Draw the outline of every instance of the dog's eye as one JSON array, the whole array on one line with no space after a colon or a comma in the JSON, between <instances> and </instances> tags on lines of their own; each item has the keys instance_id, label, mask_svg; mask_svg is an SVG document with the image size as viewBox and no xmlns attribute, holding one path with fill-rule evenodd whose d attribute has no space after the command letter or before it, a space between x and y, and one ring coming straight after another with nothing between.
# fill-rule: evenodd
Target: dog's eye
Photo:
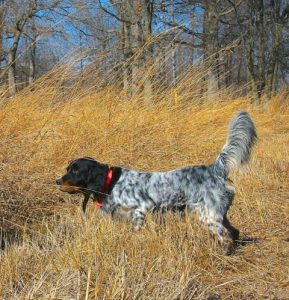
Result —
<instances>
[{"instance_id":1,"label":"dog's eye","mask_svg":"<svg viewBox=\"0 0 289 300\"><path fill-rule=\"evenodd\" d=\"M72 174L77 175L79 171L76 169L72 169L71 173L72 171Z\"/></svg>"}]
</instances>

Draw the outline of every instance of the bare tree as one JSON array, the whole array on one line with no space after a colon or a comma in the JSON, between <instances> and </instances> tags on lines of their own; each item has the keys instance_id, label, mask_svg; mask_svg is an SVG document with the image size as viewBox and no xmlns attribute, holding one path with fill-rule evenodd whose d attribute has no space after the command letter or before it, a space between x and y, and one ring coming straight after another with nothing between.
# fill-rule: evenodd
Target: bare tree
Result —
<instances>
[{"instance_id":1,"label":"bare tree","mask_svg":"<svg viewBox=\"0 0 289 300\"><path fill-rule=\"evenodd\" d=\"M139 78L137 75L139 69L145 67L149 56L150 51L148 49L143 51L140 55L135 55L139 50L144 47L151 37L152 31L152 25L153 3L151 0L140 0L134 1L130 0L118 1L110 1L110 4L114 10L114 11L106 6L99 0L100 7L109 15L119 21L121 25L119 40L121 41L123 58L126 62L123 74L123 83L125 92L129 95L136 93L139 87ZM143 83L143 90L146 98L150 98L152 94L152 85L150 79L146 78Z\"/></svg>"},{"instance_id":2,"label":"bare tree","mask_svg":"<svg viewBox=\"0 0 289 300\"><path fill-rule=\"evenodd\" d=\"M259 98L264 94L270 94L288 81L289 30L288 26L289 6L286 0L221 0L108 0L14 0L8 1L0 0L0 37L1 75L2 82L7 80L11 96L15 93L21 78L25 81L22 86L32 83L37 76L46 71L60 60L62 54L55 48L63 46L62 53L78 48L81 54L80 68L81 74L85 74L86 70L97 70L94 75L102 79L99 88L111 84L112 79L121 78L122 87L127 95L142 94L147 99L151 98L158 85L152 82L165 82L165 87L177 84L179 77L194 61L202 60L207 72L203 82L207 97L211 98L217 90L231 85L244 86L243 91L253 91ZM117 75L111 76L111 70L118 70ZM157 75L152 75L151 69L155 70ZM163 32L161 38L154 37ZM163 61L158 60L163 55Z\"/></svg>"},{"instance_id":3,"label":"bare tree","mask_svg":"<svg viewBox=\"0 0 289 300\"><path fill-rule=\"evenodd\" d=\"M36 35L35 17L42 17L41 14L48 10L56 9L61 4L61 0L27 0L23 1L11 0L5 4L6 14L5 29L8 40L9 38L8 49L6 53L7 57L7 64L1 75L2 79L8 72L8 86L10 95L14 95L17 91L16 84L16 71L17 53L20 41L22 37L31 34L31 45L30 43L31 56L30 73L29 80L32 81L35 76L35 59ZM30 28L32 28L29 33L29 24L35 24Z\"/></svg>"},{"instance_id":4,"label":"bare tree","mask_svg":"<svg viewBox=\"0 0 289 300\"><path fill-rule=\"evenodd\" d=\"M4 53L3 44L4 33L5 15L5 2L4 0L0 0L0 65L2 64L2 60L5 52Z\"/></svg>"},{"instance_id":5,"label":"bare tree","mask_svg":"<svg viewBox=\"0 0 289 300\"><path fill-rule=\"evenodd\" d=\"M29 19L30 19L36 14L37 10L37 0L32 0L31 2L22 4L22 8L24 8L24 12L19 14L19 6L10 6L11 13L15 18L14 23L10 29L12 41L12 44L8 52L8 61L7 65L8 71L8 83L9 91L10 95L14 95L16 92L16 72L15 74L16 66L16 55L20 39L23 33L24 28Z\"/></svg>"}]
</instances>

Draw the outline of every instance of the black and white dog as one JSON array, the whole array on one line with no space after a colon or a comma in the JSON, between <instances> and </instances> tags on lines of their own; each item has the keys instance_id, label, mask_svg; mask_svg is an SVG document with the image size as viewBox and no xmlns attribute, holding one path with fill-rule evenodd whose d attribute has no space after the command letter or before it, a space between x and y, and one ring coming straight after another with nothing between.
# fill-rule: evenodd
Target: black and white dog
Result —
<instances>
[{"instance_id":1,"label":"black and white dog","mask_svg":"<svg viewBox=\"0 0 289 300\"><path fill-rule=\"evenodd\" d=\"M249 115L245 112L240 112L234 117L229 126L229 131L227 141L214 163L207 166L196 166L163 172L139 172L135 170L109 166L98 162L88 157L77 159L70 163L64 176L56 180L56 184L62 191L70 193L84 193L83 208L84 213L90 196L95 200L103 212L112 214L119 209L131 212L133 228L137 230L141 227L146 213L155 209L185 207L189 211L197 210L200 220L206 223L211 231L217 235L221 243L226 236L225 228L233 241L238 240L239 236L239 231L231 225L227 217L227 212L233 200L235 191L231 181L228 177L230 170L239 167L249 161L251 150L257 138L255 127Z\"/></svg>"}]
</instances>

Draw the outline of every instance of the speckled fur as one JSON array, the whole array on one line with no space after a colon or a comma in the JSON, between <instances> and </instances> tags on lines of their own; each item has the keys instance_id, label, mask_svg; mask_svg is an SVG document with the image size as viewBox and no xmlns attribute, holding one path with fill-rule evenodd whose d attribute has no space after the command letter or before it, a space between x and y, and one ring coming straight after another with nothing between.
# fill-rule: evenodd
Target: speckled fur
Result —
<instances>
[{"instance_id":1,"label":"speckled fur","mask_svg":"<svg viewBox=\"0 0 289 300\"><path fill-rule=\"evenodd\" d=\"M234 240L239 239L239 231L231 225L227 217L227 212L234 198L235 191L231 181L228 178L229 171L233 168L239 167L243 164L249 161L250 153L257 137L255 127L249 115L245 112L238 113L230 124L227 142L214 163L207 166L196 166L179 169L166 172L140 172L130 169L120 168L119 176L108 195L104 196L102 212L114 214L119 209L129 212L132 217L132 223L135 230L139 229L143 223L146 213L155 209L185 207L189 211L195 211L198 213L200 220L207 224L210 230L215 233L220 241L223 241L227 234ZM93 163L106 166L88 158L83 158L79 160L89 159Z\"/></svg>"}]
</instances>

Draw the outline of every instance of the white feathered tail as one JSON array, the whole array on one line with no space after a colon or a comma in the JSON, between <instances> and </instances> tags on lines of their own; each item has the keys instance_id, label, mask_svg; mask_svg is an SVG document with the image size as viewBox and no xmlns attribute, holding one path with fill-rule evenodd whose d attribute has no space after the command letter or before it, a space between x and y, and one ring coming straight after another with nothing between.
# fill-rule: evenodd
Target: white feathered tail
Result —
<instances>
[{"instance_id":1,"label":"white feathered tail","mask_svg":"<svg viewBox=\"0 0 289 300\"><path fill-rule=\"evenodd\" d=\"M252 120L247 112L240 112L233 118L229 125L228 137L226 143L222 149L215 162L214 166L217 172L222 174L225 177L227 177L231 169L238 168L249 161L252 148L255 143L257 139L256 129L254 124Z\"/></svg>"}]
</instances>

